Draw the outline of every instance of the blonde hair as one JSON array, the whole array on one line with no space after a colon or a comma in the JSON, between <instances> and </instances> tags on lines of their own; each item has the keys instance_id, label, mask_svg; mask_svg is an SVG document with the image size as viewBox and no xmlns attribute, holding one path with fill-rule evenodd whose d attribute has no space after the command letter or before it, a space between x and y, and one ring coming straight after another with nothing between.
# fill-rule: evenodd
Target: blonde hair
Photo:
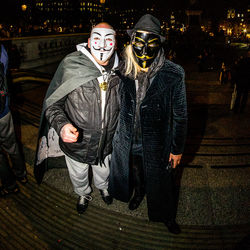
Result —
<instances>
[{"instance_id":1,"label":"blonde hair","mask_svg":"<svg viewBox=\"0 0 250 250\"><path fill-rule=\"evenodd\" d=\"M130 44L128 45L127 45L123 53L123 56L125 60L125 73L124 73L126 76L131 74L135 80L137 76L141 71L143 72L147 72L148 70L148 68L144 69L140 67L135 58L133 54L132 47L132 45Z\"/></svg>"}]
</instances>

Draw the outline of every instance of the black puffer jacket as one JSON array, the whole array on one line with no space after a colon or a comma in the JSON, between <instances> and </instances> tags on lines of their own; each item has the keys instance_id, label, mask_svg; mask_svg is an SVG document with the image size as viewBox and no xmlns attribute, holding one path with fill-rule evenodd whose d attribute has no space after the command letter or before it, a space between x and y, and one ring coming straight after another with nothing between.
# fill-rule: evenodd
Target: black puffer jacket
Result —
<instances>
[{"instance_id":1,"label":"black puffer jacket","mask_svg":"<svg viewBox=\"0 0 250 250\"><path fill-rule=\"evenodd\" d=\"M60 136L60 130L65 124L70 123L74 125L79 130L79 140L75 143L66 143L59 139L59 143L60 147L64 153L76 161L91 164L95 164L106 156L112 152L112 139L116 128L119 111L118 88L118 77L114 75L110 77L109 83L109 87L106 94L106 102L104 114L103 129L102 127L101 104L101 95L98 81L95 79L77 88L67 95L55 103L46 110L45 115L51 125Z\"/></svg>"}]
</instances>

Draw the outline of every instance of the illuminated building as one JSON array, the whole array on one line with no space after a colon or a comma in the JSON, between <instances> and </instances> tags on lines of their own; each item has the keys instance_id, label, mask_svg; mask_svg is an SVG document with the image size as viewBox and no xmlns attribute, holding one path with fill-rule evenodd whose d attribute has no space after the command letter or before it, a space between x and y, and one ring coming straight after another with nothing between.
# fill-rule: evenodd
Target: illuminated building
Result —
<instances>
[{"instance_id":1,"label":"illuminated building","mask_svg":"<svg viewBox=\"0 0 250 250\"><path fill-rule=\"evenodd\" d=\"M236 40L238 39L243 40L250 37L249 16L250 18L250 8L242 9L241 10L237 9L231 8L227 10L227 12L226 19L221 22L220 25L220 29L223 30L225 35L231 37L231 38Z\"/></svg>"},{"instance_id":2,"label":"illuminated building","mask_svg":"<svg viewBox=\"0 0 250 250\"><path fill-rule=\"evenodd\" d=\"M47 29L48 32L52 32L54 31L58 32L69 31L81 31L82 28L86 27L90 28L94 24L102 20L104 13L107 12L107 8L105 8L105 0L74 0L76 1L68 0L34 0L29 2L29 7L32 11L32 24L38 26L43 29ZM26 0L22 0L23 3Z\"/></svg>"}]
</instances>

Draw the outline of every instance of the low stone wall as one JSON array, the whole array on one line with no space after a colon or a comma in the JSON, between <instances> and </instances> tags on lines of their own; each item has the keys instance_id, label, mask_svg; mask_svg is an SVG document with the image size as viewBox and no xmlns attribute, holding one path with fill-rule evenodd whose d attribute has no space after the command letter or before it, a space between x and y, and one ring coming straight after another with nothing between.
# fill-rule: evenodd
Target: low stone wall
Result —
<instances>
[{"instance_id":1,"label":"low stone wall","mask_svg":"<svg viewBox=\"0 0 250 250\"><path fill-rule=\"evenodd\" d=\"M13 60L18 60L18 56L20 61L19 66L20 69L32 69L54 63L58 62L66 55L71 52L75 50L75 46L80 43L86 42L89 35L88 33L82 33L78 34L69 34L57 35L28 37L5 39L4 42L8 44L9 48L11 48L10 55L11 51L17 55L11 55Z\"/></svg>"},{"instance_id":2,"label":"low stone wall","mask_svg":"<svg viewBox=\"0 0 250 250\"><path fill-rule=\"evenodd\" d=\"M59 62L69 53L76 50L76 45L83 42L87 42L89 35L88 33L80 33L76 34L68 34L44 36L25 37L6 39L0 39L8 47L8 51L10 59L10 63L13 68L28 69L33 69L40 72L54 74ZM195 72L186 70L191 66L189 65L183 65L186 72L186 82L188 102L196 104L215 104L230 105L233 90L229 84L222 86L219 81L219 72L215 71L211 72ZM250 98L248 98L248 106L250 103Z\"/></svg>"}]
</instances>

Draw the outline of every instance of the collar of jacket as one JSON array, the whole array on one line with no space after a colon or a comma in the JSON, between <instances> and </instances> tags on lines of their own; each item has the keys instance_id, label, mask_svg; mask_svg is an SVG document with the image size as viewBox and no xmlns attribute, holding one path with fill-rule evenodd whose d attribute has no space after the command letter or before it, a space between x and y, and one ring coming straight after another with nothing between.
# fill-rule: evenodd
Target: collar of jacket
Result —
<instances>
[{"instance_id":1,"label":"collar of jacket","mask_svg":"<svg viewBox=\"0 0 250 250\"><path fill-rule=\"evenodd\" d=\"M156 95L158 95L165 91L167 88L171 88L172 84L173 81L176 80L176 77L180 78L170 70L172 69L168 67L168 63L165 62L165 63L158 71L154 76L154 77L150 79L150 85L146 93L145 97L143 101L144 102ZM124 87L128 93L130 93L131 96L135 101L136 97L135 80L131 79L120 74L118 74L124 84Z\"/></svg>"},{"instance_id":2,"label":"collar of jacket","mask_svg":"<svg viewBox=\"0 0 250 250\"><path fill-rule=\"evenodd\" d=\"M107 73L106 69L97 63L90 52L86 49L87 47L87 43L81 43L76 46L78 51L80 51L91 60L96 67L100 72L102 75ZM119 63L119 59L117 54L115 51L115 55L114 64L108 77L110 78L111 75L115 75L115 71L118 67ZM117 85L117 81L109 81L109 88L111 88Z\"/></svg>"},{"instance_id":3,"label":"collar of jacket","mask_svg":"<svg viewBox=\"0 0 250 250\"><path fill-rule=\"evenodd\" d=\"M84 44L78 48L81 48L81 51L77 51L72 53L65 57L63 61L60 64L50 84L44 101L43 110L47 109L50 106L57 101L62 98L75 89L80 86L86 84L90 81L95 79L101 75L102 70L106 70L98 64L93 58L91 54L84 47L83 49ZM114 66L113 68L117 67L119 62L117 54L116 56Z\"/></svg>"},{"instance_id":4,"label":"collar of jacket","mask_svg":"<svg viewBox=\"0 0 250 250\"><path fill-rule=\"evenodd\" d=\"M87 43L81 43L76 46L78 51L80 51L90 59L95 65L99 70L102 74L102 72L106 72L105 68L101 66L101 65L97 63L89 51L86 49ZM113 71L118 67L119 61L117 53L115 51L115 59L114 64L112 70Z\"/></svg>"}]
</instances>

